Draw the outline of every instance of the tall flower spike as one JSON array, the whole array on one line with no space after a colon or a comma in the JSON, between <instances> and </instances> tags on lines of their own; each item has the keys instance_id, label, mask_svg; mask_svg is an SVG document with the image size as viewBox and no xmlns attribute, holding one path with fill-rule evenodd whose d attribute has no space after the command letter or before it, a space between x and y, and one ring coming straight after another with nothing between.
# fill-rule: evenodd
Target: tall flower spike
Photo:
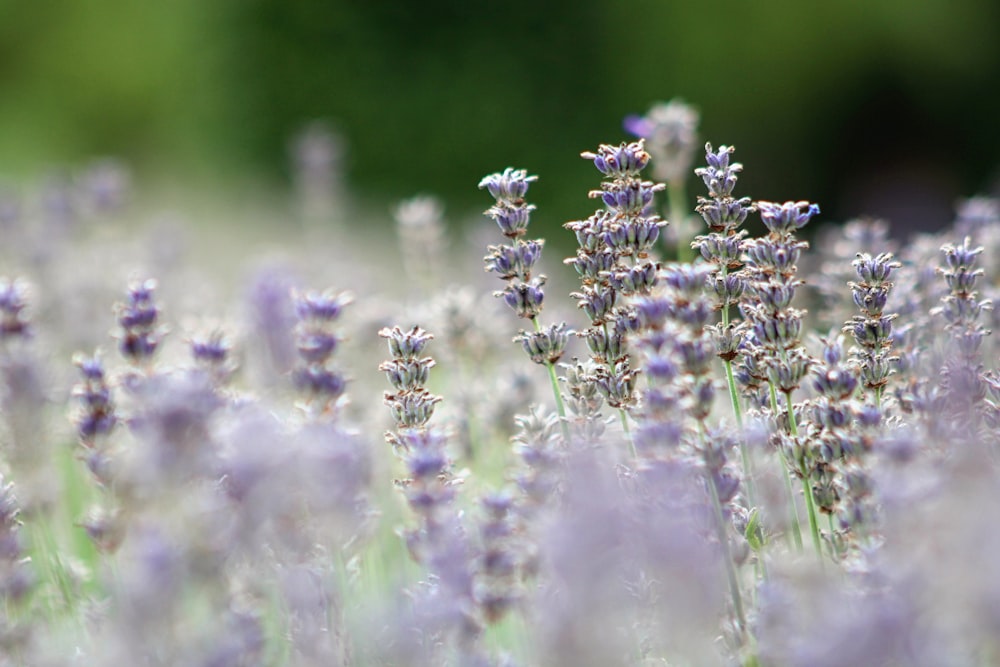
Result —
<instances>
[{"instance_id":1,"label":"tall flower spike","mask_svg":"<svg viewBox=\"0 0 1000 667\"><path fill-rule=\"evenodd\" d=\"M645 116L630 116L625 119L624 126L626 130L637 137L645 139L652 160L655 179L663 181L682 180L686 178L690 169L696 146L699 115L696 110L678 99L665 103L658 103L651 107Z\"/></svg>"},{"instance_id":2,"label":"tall flower spike","mask_svg":"<svg viewBox=\"0 0 1000 667\"><path fill-rule=\"evenodd\" d=\"M510 245L489 246L490 253L484 259L486 270L495 273L507 283L504 289L494 292L494 296L499 297L521 318L530 320L534 326L534 332L521 331L514 340L521 343L532 362L547 366L560 419L565 419L564 403L558 385L554 365L561 357L566 346L568 335L565 322L543 327L537 319L543 308L545 275L531 275L535 264L539 261L544 243L541 239L524 241L521 237L526 233L529 216L534 207L525 202L529 184L537 180L537 176L528 176L526 171L507 168L502 172L487 176L479 184L479 189L486 189L497 203L484 213L495 220L504 235L511 241Z\"/></svg>"},{"instance_id":3,"label":"tall flower spike","mask_svg":"<svg viewBox=\"0 0 1000 667\"><path fill-rule=\"evenodd\" d=\"M292 372L292 380L296 387L308 397L310 407L319 415L336 407L346 387L347 379L332 363L332 357L342 339L337 329L337 323L344 307L353 301L349 294L328 290L323 292L312 291L293 294L295 310L298 322L295 328L296 347L299 357L299 363Z\"/></svg>"}]
</instances>

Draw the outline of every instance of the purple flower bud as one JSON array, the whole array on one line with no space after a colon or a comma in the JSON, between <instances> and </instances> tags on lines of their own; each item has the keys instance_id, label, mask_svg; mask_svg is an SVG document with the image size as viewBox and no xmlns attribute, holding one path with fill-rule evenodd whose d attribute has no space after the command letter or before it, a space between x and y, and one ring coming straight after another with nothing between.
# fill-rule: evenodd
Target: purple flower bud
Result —
<instances>
[{"instance_id":1,"label":"purple flower bud","mask_svg":"<svg viewBox=\"0 0 1000 667\"><path fill-rule=\"evenodd\" d=\"M515 169L508 167L501 173L495 173L484 177L478 185L479 189L486 189L493 198L500 202L518 205L527 193L530 183L537 180L538 176L528 176L525 169Z\"/></svg>"},{"instance_id":2,"label":"purple flower bud","mask_svg":"<svg viewBox=\"0 0 1000 667\"><path fill-rule=\"evenodd\" d=\"M596 168L606 176L614 178L631 177L635 176L646 167L651 157L644 149L644 141L640 139L639 141L630 143L622 143L618 147L605 144L600 145L597 153L587 152L582 153L581 157L592 160Z\"/></svg>"},{"instance_id":3,"label":"purple flower bud","mask_svg":"<svg viewBox=\"0 0 1000 667\"><path fill-rule=\"evenodd\" d=\"M18 279L12 281L6 278L0 278L0 340L7 340L15 338L26 338L30 333L30 323L26 312L27 304L28 286L25 281Z\"/></svg>"},{"instance_id":4,"label":"purple flower bud","mask_svg":"<svg viewBox=\"0 0 1000 667\"><path fill-rule=\"evenodd\" d=\"M616 331L607 332L601 327L593 327L586 330L583 335L593 358L602 363L614 363L625 357L626 353L625 348L626 344L623 336Z\"/></svg>"},{"instance_id":5,"label":"purple flower bud","mask_svg":"<svg viewBox=\"0 0 1000 667\"><path fill-rule=\"evenodd\" d=\"M808 243L804 242L776 241L769 239L756 239L747 243L745 250L748 265L760 272L772 271L780 275L790 275L795 272L802 250L808 247Z\"/></svg>"},{"instance_id":6,"label":"purple flower bud","mask_svg":"<svg viewBox=\"0 0 1000 667\"><path fill-rule=\"evenodd\" d=\"M118 305L118 323L121 328L119 335L119 349L126 358L135 363L146 361L154 354L164 334L164 329L156 327L159 314L159 310L153 298L157 283L152 278L142 281L134 281L129 285L126 302Z\"/></svg>"},{"instance_id":7,"label":"purple flower bud","mask_svg":"<svg viewBox=\"0 0 1000 667\"><path fill-rule=\"evenodd\" d=\"M522 332L513 340L521 342L524 349L534 363L541 364L555 364L562 356L568 341L568 331L565 323L558 323L540 331L530 332Z\"/></svg>"},{"instance_id":8,"label":"purple flower bud","mask_svg":"<svg viewBox=\"0 0 1000 667\"><path fill-rule=\"evenodd\" d=\"M508 280L516 278L522 281L530 280L532 268L540 257L544 241L540 240L524 241L518 240L513 246L489 246L490 254L484 258L487 271L496 273L501 279Z\"/></svg>"},{"instance_id":9,"label":"purple flower bud","mask_svg":"<svg viewBox=\"0 0 1000 667\"><path fill-rule=\"evenodd\" d=\"M485 214L496 222L503 235L509 238L517 238L525 234L530 220L530 214L536 207L532 205L521 205L515 206L501 202L486 211Z\"/></svg>"},{"instance_id":10,"label":"purple flower bud","mask_svg":"<svg viewBox=\"0 0 1000 667\"><path fill-rule=\"evenodd\" d=\"M393 358L406 359L413 359L420 355L427 342L433 339L433 335L416 326L404 332L400 327L396 326L392 328L384 328L377 332L379 336L388 339L389 352Z\"/></svg>"},{"instance_id":11,"label":"purple flower bud","mask_svg":"<svg viewBox=\"0 0 1000 667\"><path fill-rule=\"evenodd\" d=\"M857 386L858 381L856 377L845 369L836 367L817 371L817 376L814 380L813 385L817 392L827 397L838 400L846 400L853 394Z\"/></svg>"},{"instance_id":12,"label":"purple flower bud","mask_svg":"<svg viewBox=\"0 0 1000 667\"><path fill-rule=\"evenodd\" d=\"M869 286L880 285L889 280L893 269L901 267L901 263L894 261L892 253L881 253L874 258L867 253L858 253L857 259L852 263L863 285Z\"/></svg>"},{"instance_id":13,"label":"purple flower bud","mask_svg":"<svg viewBox=\"0 0 1000 667\"><path fill-rule=\"evenodd\" d=\"M544 298L542 287L545 281L545 276L539 276L526 283L509 284L504 290L495 292L493 296L502 297L507 305L520 317L528 319L534 319L541 312Z\"/></svg>"},{"instance_id":14,"label":"purple flower bud","mask_svg":"<svg viewBox=\"0 0 1000 667\"><path fill-rule=\"evenodd\" d=\"M380 363L379 369L385 372L391 385L399 391L408 391L421 388L426 384L430 369L436 364L432 358L428 357L423 359L411 358L407 359L397 358Z\"/></svg>"},{"instance_id":15,"label":"purple flower bud","mask_svg":"<svg viewBox=\"0 0 1000 667\"><path fill-rule=\"evenodd\" d=\"M812 217L820 213L819 206L805 201L794 202L790 201L782 204L762 201L756 204L761 215L761 219L769 231L780 238L787 238L807 224Z\"/></svg>"},{"instance_id":16,"label":"purple flower bud","mask_svg":"<svg viewBox=\"0 0 1000 667\"><path fill-rule=\"evenodd\" d=\"M734 150L733 147L721 146L718 151L714 151L712 146L709 142L705 148L708 167L696 169L695 174L701 177L713 198L720 199L730 197L735 186L739 174L742 170L742 165L738 163L730 163L730 156Z\"/></svg>"},{"instance_id":17,"label":"purple flower bud","mask_svg":"<svg viewBox=\"0 0 1000 667\"><path fill-rule=\"evenodd\" d=\"M952 244L947 244L941 248L941 252L944 254L947 267L953 270L964 269L971 269L975 264L977 260L977 256L983 252L983 246L971 247L971 239L967 236L960 247Z\"/></svg>"},{"instance_id":18,"label":"purple flower bud","mask_svg":"<svg viewBox=\"0 0 1000 667\"><path fill-rule=\"evenodd\" d=\"M603 324L616 304L617 298L617 292L609 287L595 285L593 286L584 286L584 292L571 293L571 297L578 301L578 307L582 308L590 320L595 324Z\"/></svg>"},{"instance_id":19,"label":"purple flower bud","mask_svg":"<svg viewBox=\"0 0 1000 667\"><path fill-rule=\"evenodd\" d=\"M646 262L623 269L611 271L608 276L609 284L616 290L625 294L648 293L657 285L657 265L652 262Z\"/></svg>"},{"instance_id":20,"label":"purple flower bud","mask_svg":"<svg viewBox=\"0 0 1000 667\"><path fill-rule=\"evenodd\" d=\"M595 282L602 273L609 272L613 270L617 265L617 260L614 254L609 250L590 253L579 252L576 257L564 260L565 264L573 266L581 278L585 281Z\"/></svg>"},{"instance_id":21,"label":"purple flower bud","mask_svg":"<svg viewBox=\"0 0 1000 667\"><path fill-rule=\"evenodd\" d=\"M435 404L441 401L441 397L436 396L425 391L412 391L399 394L387 394L384 401L389 407L395 421L400 427L409 428L422 427L427 423L433 414Z\"/></svg>"},{"instance_id":22,"label":"purple flower bud","mask_svg":"<svg viewBox=\"0 0 1000 667\"><path fill-rule=\"evenodd\" d=\"M698 249L703 258L710 262L732 269L738 268L742 264L742 259L745 231L728 235L715 232L705 235L697 236L692 244L693 248Z\"/></svg>"},{"instance_id":23,"label":"purple flower bud","mask_svg":"<svg viewBox=\"0 0 1000 667\"><path fill-rule=\"evenodd\" d=\"M347 293L339 293L328 290L323 292L311 291L301 294L294 294L295 311L298 319L302 321L332 322L339 317L344 307L354 299Z\"/></svg>"},{"instance_id":24,"label":"purple flower bud","mask_svg":"<svg viewBox=\"0 0 1000 667\"><path fill-rule=\"evenodd\" d=\"M310 365L293 370L292 378L293 383L298 389L307 393L314 397L335 400L344 392L347 382L343 375L324 366Z\"/></svg>"}]
</instances>

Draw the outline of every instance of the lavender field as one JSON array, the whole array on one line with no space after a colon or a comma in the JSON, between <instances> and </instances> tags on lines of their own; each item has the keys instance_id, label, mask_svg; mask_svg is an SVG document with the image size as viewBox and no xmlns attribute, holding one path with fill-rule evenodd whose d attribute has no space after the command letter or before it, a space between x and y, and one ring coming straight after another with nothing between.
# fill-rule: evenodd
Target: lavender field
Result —
<instances>
[{"instance_id":1,"label":"lavender field","mask_svg":"<svg viewBox=\"0 0 1000 667\"><path fill-rule=\"evenodd\" d=\"M676 100L625 121L632 140L580 148L593 171L593 215L577 221L529 203L547 175L504 165L467 183L481 194L485 216L458 229L445 223L445 203L428 195L384 205L376 214L393 217L395 237L376 237L338 178L335 142L315 126L296 143L296 197L279 232L246 219L237 203L216 202L220 218L210 229L136 206L143 184L112 160L94 163L63 182L9 184L0 195L0 665L200 666L484 666L982 666L1000 664L1000 535L992 522L1000 507L1000 390L992 301L1000 280L1000 201L970 195L938 232L899 241L885 220L824 221L819 201L760 202L740 188L738 152L699 136L697 112ZM538 217L563 222L561 239L539 240L530 223ZM576 246L567 259L553 248Z\"/></svg>"}]
</instances>

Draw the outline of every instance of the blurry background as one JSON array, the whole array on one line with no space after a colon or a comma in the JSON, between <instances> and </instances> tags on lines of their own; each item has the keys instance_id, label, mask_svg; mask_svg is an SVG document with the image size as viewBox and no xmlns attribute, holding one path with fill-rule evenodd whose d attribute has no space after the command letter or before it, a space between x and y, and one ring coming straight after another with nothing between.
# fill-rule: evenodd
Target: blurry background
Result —
<instances>
[{"instance_id":1,"label":"blurry background","mask_svg":"<svg viewBox=\"0 0 1000 667\"><path fill-rule=\"evenodd\" d=\"M1000 159L1000 4L994 0L846 0L830 3L662 0L611 2L606 0L471 2L467 0L175 0L159 3L123 0L33 2L0 0L0 179L20 181L106 154L130 164L138 187L167 182L208 191L282 193L290 188L288 140L311 120L326 120L344 141L340 165L351 193L374 210L387 211L396 200L422 192L443 196L453 221L485 208L490 199L475 188L482 175L513 165L541 175L531 197L539 207L535 220L551 228L594 210L584 194L600 180L579 152L626 139L621 118L645 111L655 101L681 97L701 110L701 140L735 145L746 170L738 192L762 200L807 199L821 203L827 221L867 214L890 217L896 231L945 224L958 197L997 190ZM702 188L691 182L691 198Z\"/></svg>"}]
</instances>

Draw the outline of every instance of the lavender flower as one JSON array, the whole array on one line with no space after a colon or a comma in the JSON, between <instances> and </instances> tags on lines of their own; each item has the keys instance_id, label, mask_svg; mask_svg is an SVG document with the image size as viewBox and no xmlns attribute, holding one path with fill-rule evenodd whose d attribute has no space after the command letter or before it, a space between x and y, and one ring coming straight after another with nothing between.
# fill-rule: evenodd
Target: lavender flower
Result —
<instances>
[{"instance_id":1,"label":"lavender flower","mask_svg":"<svg viewBox=\"0 0 1000 667\"><path fill-rule=\"evenodd\" d=\"M30 329L27 305L28 285L24 280L18 279L12 281L6 278L0 278L0 342L6 343L11 340L27 338L30 334Z\"/></svg>"},{"instance_id":2,"label":"lavender flower","mask_svg":"<svg viewBox=\"0 0 1000 667\"><path fill-rule=\"evenodd\" d=\"M658 103L652 106L645 116L630 116L625 119L624 124L626 130L637 137L645 139L654 167L656 180L667 181L682 180L686 178L692 162L696 145L699 115L696 110L678 99L665 103Z\"/></svg>"},{"instance_id":3,"label":"lavender flower","mask_svg":"<svg viewBox=\"0 0 1000 667\"><path fill-rule=\"evenodd\" d=\"M133 281L129 284L126 301L117 305L117 320L120 330L117 335L121 354L131 363L139 368L148 366L166 332L165 328L158 324L160 311L154 299L157 282L151 279Z\"/></svg>"},{"instance_id":4,"label":"lavender flower","mask_svg":"<svg viewBox=\"0 0 1000 667\"><path fill-rule=\"evenodd\" d=\"M327 292L309 292L295 295L294 302L298 323L295 329L297 349L301 362L292 373L293 383L306 395L315 414L334 414L340 404L341 397L346 387L346 377L332 364L332 357L342 338L336 329L338 321L344 307L352 301L352 297L345 293Z\"/></svg>"}]
</instances>

